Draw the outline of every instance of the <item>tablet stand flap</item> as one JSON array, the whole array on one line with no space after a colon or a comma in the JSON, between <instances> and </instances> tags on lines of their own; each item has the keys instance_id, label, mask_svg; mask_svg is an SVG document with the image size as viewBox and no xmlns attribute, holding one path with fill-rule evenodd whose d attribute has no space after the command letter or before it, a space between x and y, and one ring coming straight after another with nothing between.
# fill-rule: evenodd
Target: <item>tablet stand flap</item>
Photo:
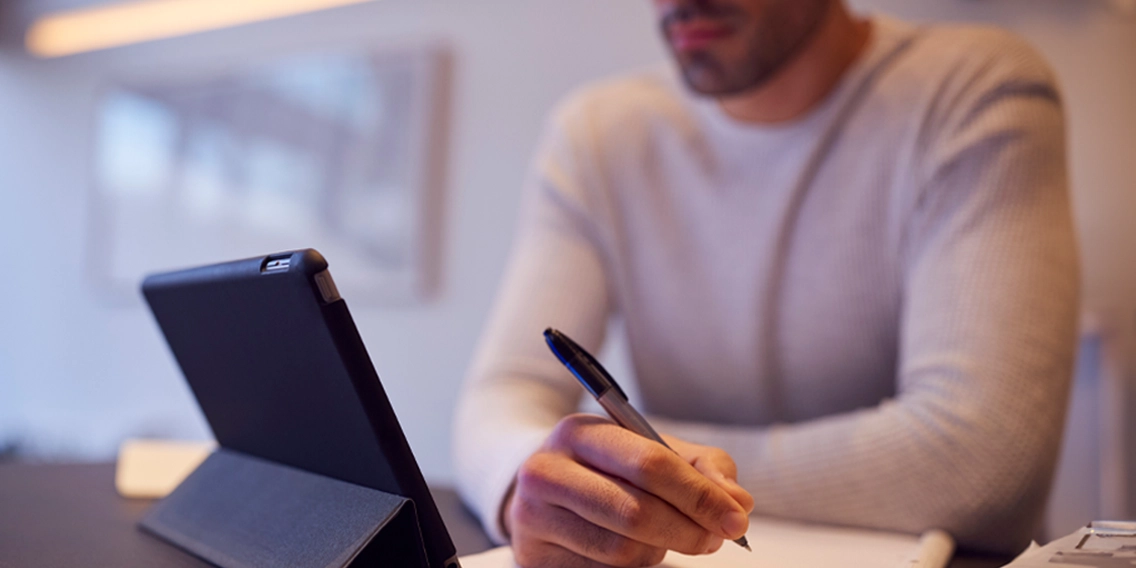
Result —
<instances>
[{"instance_id":1,"label":"tablet stand flap","mask_svg":"<svg viewBox=\"0 0 1136 568\"><path fill-rule=\"evenodd\" d=\"M222 448L211 455L168 496L154 505L140 522L141 528L197 556L223 568L277 567L282 566L333 568L368 566L387 566L393 568L427 568L425 552L413 502L405 498L260 459Z\"/></svg>"}]
</instances>

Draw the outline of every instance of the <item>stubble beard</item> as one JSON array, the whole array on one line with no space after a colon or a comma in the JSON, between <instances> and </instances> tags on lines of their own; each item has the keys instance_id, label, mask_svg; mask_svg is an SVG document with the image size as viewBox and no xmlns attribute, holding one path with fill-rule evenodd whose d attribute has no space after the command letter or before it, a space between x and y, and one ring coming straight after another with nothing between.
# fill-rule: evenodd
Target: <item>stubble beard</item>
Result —
<instances>
[{"instance_id":1,"label":"stubble beard","mask_svg":"<svg viewBox=\"0 0 1136 568\"><path fill-rule=\"evenodd\" d=\"M773 4L768 15L759 20L755 29L749 30L742 56L730 62L706 49L686 54L673 53L681 69L684 80L688 87L699 94L716 97L735 95L760 88L792 61L818 32L825 20L831 0L787 0ZM662 19L661 27L665 38L672 17L690 17L690 11L668 15Z\"/></svg>"}]
</instances>

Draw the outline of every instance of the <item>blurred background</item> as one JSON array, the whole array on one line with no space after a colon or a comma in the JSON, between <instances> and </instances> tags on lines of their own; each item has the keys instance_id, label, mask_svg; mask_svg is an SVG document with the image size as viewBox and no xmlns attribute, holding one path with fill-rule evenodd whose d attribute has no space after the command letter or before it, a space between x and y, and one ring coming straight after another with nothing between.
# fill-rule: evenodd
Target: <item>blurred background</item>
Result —
<instances>
[{"instance_id":1,"label":"blurred background","mask_svg":"<svg viewBox=\"0 0 1136 568\"><path fill-rule=\"evenodd\" d=\"M452 478L449 450L451 411L508 253L523 179L547 109L578 84L666 59L648 0L338 0L276 3L280 5L336 6L289 15L246 10L225 21L223 2L195 0L206 18L145 16L131 37L130 11L91 10L125 5L105 0L4 0L0 9L0 363L0 460L110 461L125 437L209 438L209 432L136 288L143 273L312 245L326 254L427 479L444 483ZM1083 331L1071 420L1049 521L1051 532L1064 534L1091 518L1136 516L1136 104L1136 0L853 0L855 8L918 21L985 22L1009 28L1027 37L1055 66L1066 94L1075 206L1085 270ZM626 374L617 338L604 356Z\"/></svg>"}]
</instances>

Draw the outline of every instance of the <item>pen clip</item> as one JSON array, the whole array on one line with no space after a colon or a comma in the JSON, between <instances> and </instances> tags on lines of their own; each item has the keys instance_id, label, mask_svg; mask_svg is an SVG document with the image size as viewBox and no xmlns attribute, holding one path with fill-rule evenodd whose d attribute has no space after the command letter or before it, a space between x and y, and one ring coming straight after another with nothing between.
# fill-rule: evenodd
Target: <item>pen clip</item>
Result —
<instances>
[{"instance_id":1,"label":"pen clip","mask_svg":"<svg viewBox=\"0 0 1136 568\"><path fill-rule=\"evenodd\" d=\"M580 355L586 358L587 362L601 373L624 400L629 400L626 394L620 386L601 364L588 352L580 348Z\"/></svg>"},{"instance_id":2,"label":"pen clip","mask_svg":"<svg viewBox=\"0 0 1136 568\"><path fill-rule=\"evenodd\" d=\"M562 332L557 332L557 335L564 341L572 347L576 355L583 358L585 363L592 367L595 370L609 383L624 400L628 400L627 395L616 381L597 359L572 339ZM572 365L565 361L571 370ZM597 396L602 393L596 393Z\"/></svg>"}]
</instances>

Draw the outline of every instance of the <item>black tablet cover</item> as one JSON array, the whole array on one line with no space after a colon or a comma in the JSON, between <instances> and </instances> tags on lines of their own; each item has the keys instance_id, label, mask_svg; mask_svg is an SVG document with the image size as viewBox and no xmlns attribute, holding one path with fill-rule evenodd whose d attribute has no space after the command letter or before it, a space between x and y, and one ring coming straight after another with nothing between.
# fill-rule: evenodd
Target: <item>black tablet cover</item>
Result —
<instances>
[{"instance_id":1,"label":"black tablet cover","mask_svg":"<svg viewBox=\"0 0 1136 568\"><path fill-rule=\"evenodd\" d=\"M143 283L142 291L221 447L412 499L416 505L431 566L445 567L457 554L343 299L339 298L322 255L309 249L149 276Z\"/></svg>"}]
</instances>

